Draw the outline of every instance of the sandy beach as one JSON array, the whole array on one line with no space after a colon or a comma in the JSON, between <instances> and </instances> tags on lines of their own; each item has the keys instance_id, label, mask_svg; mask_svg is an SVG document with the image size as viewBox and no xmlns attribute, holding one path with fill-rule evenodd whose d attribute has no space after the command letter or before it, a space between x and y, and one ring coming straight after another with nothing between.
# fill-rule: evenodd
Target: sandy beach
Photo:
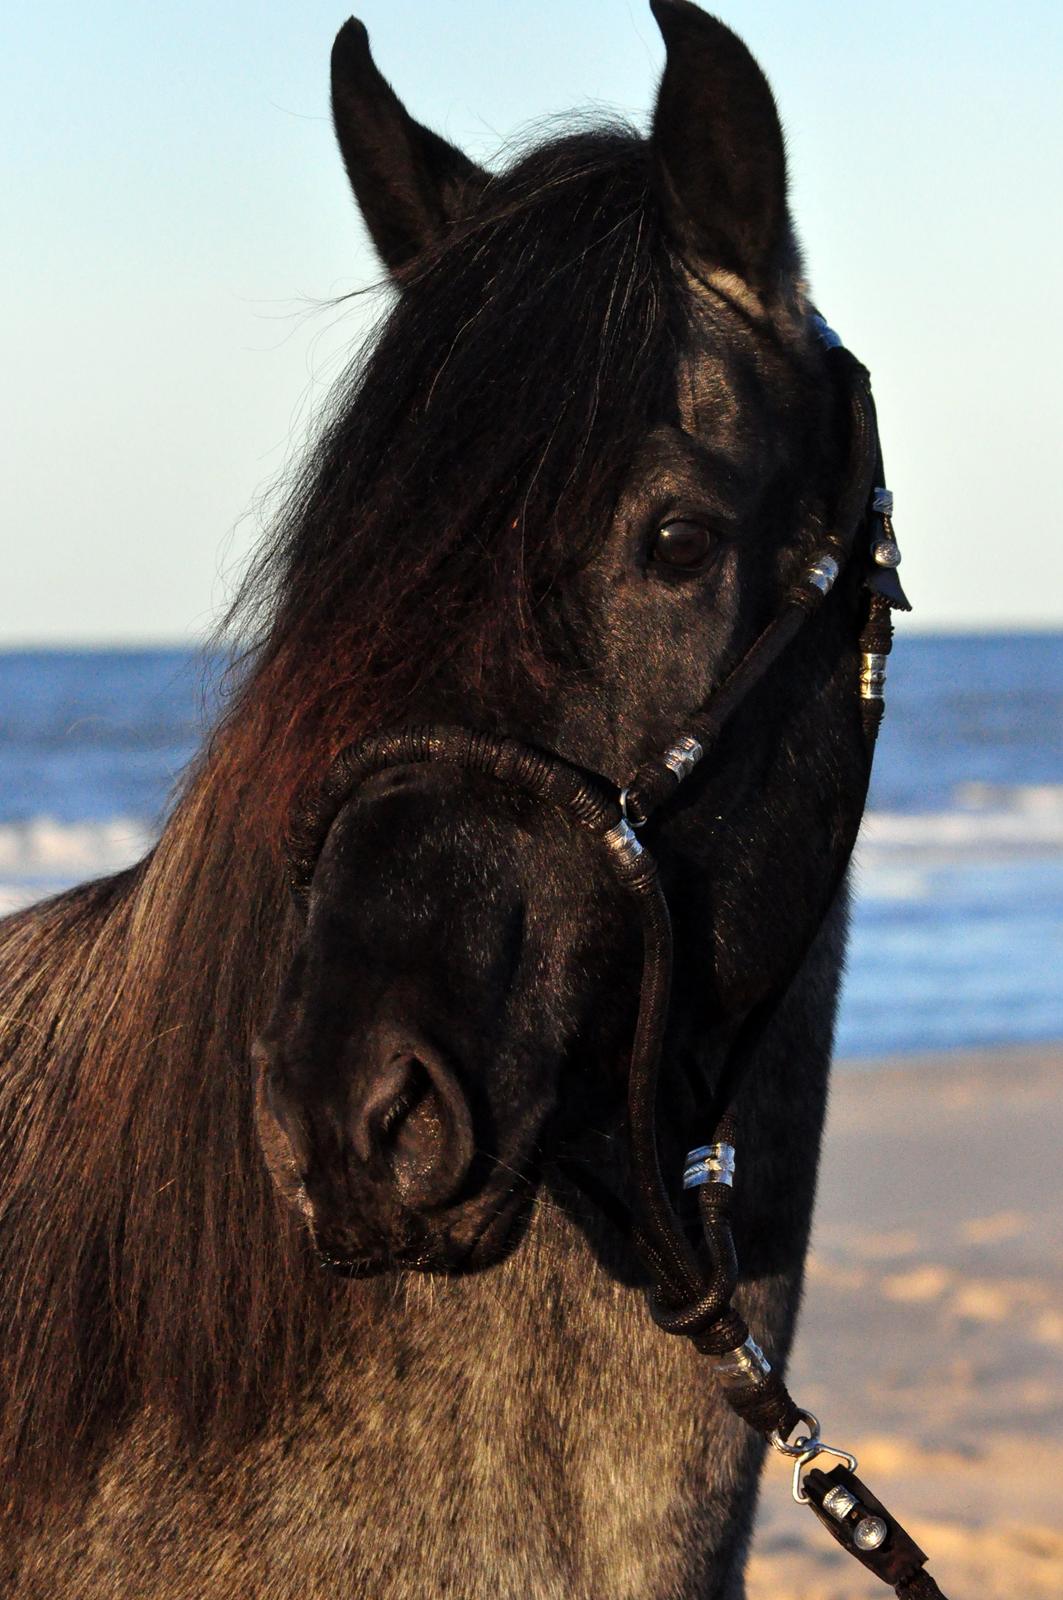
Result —
<instances>
[{"instance_id":1,"label":"sandy beach","mask_svg":"<svg viewBox=\"0 0 1063 1600\"><path fill-rule=\"evenodd\" d=\"M842 1065L835 1074L809 1275L789 1383L797 1401L819 1414L824 1438L854 1451L865 1479L930 1554L930 1569L950 1600L1037 1600L1063 1592L1063 1045L902 1059L899 1063ZM773 1457L766 1468L749 1581L750 1600L851 1600L887 1594L886 1587L834 1546L809 1511L791 1501L787 1464Z\"/></svg>"}]
</instances>

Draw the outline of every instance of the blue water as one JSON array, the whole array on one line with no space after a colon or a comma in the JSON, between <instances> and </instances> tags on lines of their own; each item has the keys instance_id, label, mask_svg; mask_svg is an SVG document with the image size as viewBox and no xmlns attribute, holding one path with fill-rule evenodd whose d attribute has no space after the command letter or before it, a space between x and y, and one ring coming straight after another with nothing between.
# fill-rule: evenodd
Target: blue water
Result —
<instances>
[{"instance_id":1,"label":"blue water","mask_svg":"<svg viewBox=\"0 0 1063 1600\"><path fill-rule=\"evenodd\" d=\"M1063 634L968 637L902 636L891 660L887 716L878 753L868 821L858 848L856 905L838 1048L844 1056L872 1056L897 1051L1063 1038ZM132 860L150 843L181 769L195 751L218 703L219 665L182 651L0 653L0 909Z\"/></svg>"}]
</instances>

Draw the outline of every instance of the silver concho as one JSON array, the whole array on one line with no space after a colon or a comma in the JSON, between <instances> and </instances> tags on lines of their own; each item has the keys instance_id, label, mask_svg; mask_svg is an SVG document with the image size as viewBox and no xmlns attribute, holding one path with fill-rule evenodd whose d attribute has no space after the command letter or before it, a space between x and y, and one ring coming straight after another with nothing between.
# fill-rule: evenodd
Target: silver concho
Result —
<instances>
[{"instance_id":1,"label":"silver concho","mask_svg":"<svg viewBox=\"0 0 1063 1600\"><path fill-rule=\"evenodd\" d=\"M886 1539L888 1531L886 1522L880 1516L864 1516L857 1524L852 1534L853 1541L857 1548L864 1551L871 1551L879 1548Z\"/></svg>"},{"instance_id":2,"label":"silver concho","mask_svg":"<svg viewBox=\"0 0 1063 1600\"><path fill-rule=\"evenodd\" d=\"M872 554L877 566L894 569L901 564L901 553L898 545L894 539L881 539L874 544Z\"/></svg>"}]
</instances>

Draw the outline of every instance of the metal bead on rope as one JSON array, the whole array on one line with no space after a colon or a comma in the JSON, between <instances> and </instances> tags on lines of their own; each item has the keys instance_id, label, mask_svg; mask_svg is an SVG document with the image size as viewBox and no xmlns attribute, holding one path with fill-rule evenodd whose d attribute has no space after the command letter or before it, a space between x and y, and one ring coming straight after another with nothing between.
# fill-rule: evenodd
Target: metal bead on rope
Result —
<instances>
[{"instance_id":1,"label":"metal bead on rope","mask_svg":"<svg viewBox=\"0 0 1063 1600\"><path fill-rule=\"evenodd\" d=\"M833 556L825 554L818 557L809 569L805 577L805 583L823 598L830 592L839 575L840 568Z\"/></svg>"},{"instance_id":2,"label":"metal bead on rope","mask_svg":"<svg viewBox=\"0 0 1063 1600\"><path fill-rule=\"evenodd\" d=\"M877 566L895 569L901 564L901 552L893 533L892 518L894 499L892 492L882 486L873 491L871 512L882 519L882 534L872 543L872 557Z\"/></svg>"},{"instance_id":3,"label":"metal bead on rope","mask_svg":"<svg viewBox=\"0 0 1063 1600\"><path fill-rule=\"evenodd\" d=\"M716 1183L732 1187L735 1170L735 1150L733 1145L722 1141L710 1145L698 1147L687 1154L682 1180L683 1189L688 1190L707 1184Z\"/></svg>"}]
</instances>

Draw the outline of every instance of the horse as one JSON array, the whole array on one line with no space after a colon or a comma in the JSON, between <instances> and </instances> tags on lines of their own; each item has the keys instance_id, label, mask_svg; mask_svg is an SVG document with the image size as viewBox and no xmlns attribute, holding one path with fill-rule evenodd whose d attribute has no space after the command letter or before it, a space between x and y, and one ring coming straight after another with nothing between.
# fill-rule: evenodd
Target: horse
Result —
<instances>
[{"instance_id":1,"label":"horse","mask_svg":"<svg viewBox=\"0 0 1063 1600\"><path fill-rule=\"evenodd\" d=\"M846 416L830 377L789 212L783 134L768 81L740 39L687 0L651 0L667 53L650 132L585 119L488 172L410 115L374 64L364 26L348 20L332 50L332 102L340 155L395 297L370 350L353 364L237 604L247 664L151 852L135 866L9 916L0 929L0 1343L3 1371L1 1573L12 1600L42 1597L498 1597L732 1600L741 1595L763 1451L686 1341L664 1338L645 1313L646 1272L607 1204L572 1175L592 1171L604 1195L628 1183L624 1100L641 956L627 901L575 821L469 766L407 765L376 773L341 800L310 867L307 906L289 893L288 839L342 749L387 730L442 721L545 749L618 787L740 660L829 526L846 448ZM846 931L847 893L836 859L866 767L852 623L860 575L845 571L821 610L735 710L712 753L648 829L675 921L676 963L657 1114L665 1170L693 1142L742 1021L778 990L739 1094L747 1151L734 1216L744 1273L736 1302L777 1370L784 1371L801 1293Z\"/></svg>"}]
</instances>

